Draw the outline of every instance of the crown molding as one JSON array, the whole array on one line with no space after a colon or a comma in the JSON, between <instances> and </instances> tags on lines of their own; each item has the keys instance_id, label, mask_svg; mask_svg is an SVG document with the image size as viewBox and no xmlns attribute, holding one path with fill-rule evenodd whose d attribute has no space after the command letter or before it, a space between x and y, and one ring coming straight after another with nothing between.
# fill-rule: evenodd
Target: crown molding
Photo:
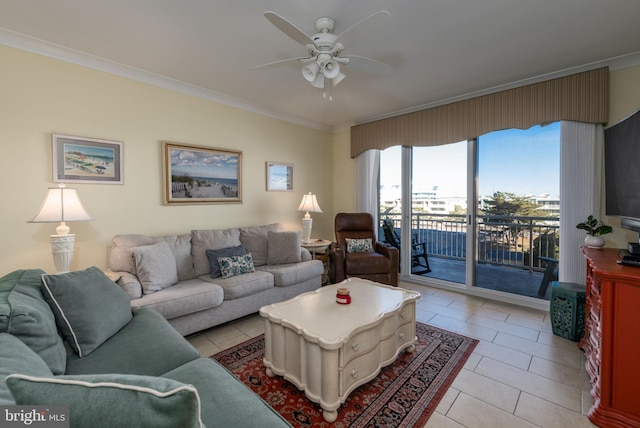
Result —
<instances>
[{"instance_id":1,"label":"crown molding","mask_svg":"<svg viewBox=\"0 0 640 428\"><path fill-rule=\"evenodd\" d=\"M334 128L325 124L300 118L296 116L274 111L247 101L225 95L194 85L189 84L157 74L92 55L2 28L0 28L0 44L70 63L137 81L181 93L193 96L240 109L305 127L332 133Z\"/></svg>"},{"instance_id":2,"label":"crown molding","mask_svg":"<svg viewBox=\"0 0 640 428\"><path fill-rule=\"evenodd\" d=\"M497 92L606 66L614 70L640 65L640 51L529 78L425 104L372 117L359 121L332 126L276 111L243 100L218 93L214 91L186 83L157 74L92 55L9 30L0 27L0 44L89 68L207 100L301 126L330 133L338 133L347 131L353 126L414 112Z\"/></svg>"}]
</instances>

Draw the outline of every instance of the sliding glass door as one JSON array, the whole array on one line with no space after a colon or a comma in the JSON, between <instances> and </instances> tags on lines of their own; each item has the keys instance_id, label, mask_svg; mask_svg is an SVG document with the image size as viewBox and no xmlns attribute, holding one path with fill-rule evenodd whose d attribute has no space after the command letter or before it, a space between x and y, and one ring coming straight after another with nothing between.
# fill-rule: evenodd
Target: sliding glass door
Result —
<instances>
[{"instance_id":1,"label":"sliding glass door","mask_svg":"<svg viewBox=\"0 0 640 428\"><path fill-rule=\"evenodd\" d=\"M467 141L447 145L426 147L414 147L411 152L411 199L410 208L412 252L414 256L424 249L429 256L429 272L424 274L431 278L462 284L466 284L467 233L468 213L467 195L468 181L467 154ZM411 273L418 274L422 269L420 258L412 257Z\"/></svg>"},{"instance_id":2,"label":"sliding glass door","mask_svg":"<svg viewBox=\"0 0 640 428\"><path fill-rule=\"evenodd\" d=\"M540 285L546 266L553 268L557 262L559 227L559 123L543 127L534 127L528 130L514 130L498 131L473 140L438 146L405 148L393 147L381 153L380 196L381 240L385 241L385 232L392 233L401 244L401 273L405 276L447 286L482 289L539 298Z\"/></svg>"}]
</instances>

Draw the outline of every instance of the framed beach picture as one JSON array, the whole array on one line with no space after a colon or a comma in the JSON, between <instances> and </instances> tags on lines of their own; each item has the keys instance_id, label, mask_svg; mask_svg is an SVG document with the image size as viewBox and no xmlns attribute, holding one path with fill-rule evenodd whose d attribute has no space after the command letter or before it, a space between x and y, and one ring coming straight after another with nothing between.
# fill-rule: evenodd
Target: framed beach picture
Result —
<instances>
[{"instance_id":1,"label":"framed beach picture","mask_svg":"<svg viewBox=\"0 0 640 428\"><path fill-rule=\"evenodd\" d=\"M164 180L164 203L173 205L182 204L211 203L237 203L242 202L242 152L240 151L189 145L164 141L163 146Z\"/></svg>"},{"instance_id":2,"label":"framed beach picture","mask_svg":"<svg viewBox=\"0 0 640 428\"><path fill-rule=\"evenodd\" d=\"M266 191L293 191L293 175L294 167L292 164L288 164L271 162L266 162Z\"/></svg>"},{"instance_id":3,"label":"framed beach picture","mask_svg":"<svg viewBox=\"0 0 640 428\"><path fill-rule=\"evenodd\" d=\"M52 134L53 182L70 182L104 184L123 184L123 142L96 139L57 134Z\"/></svg>"}]
</instances>

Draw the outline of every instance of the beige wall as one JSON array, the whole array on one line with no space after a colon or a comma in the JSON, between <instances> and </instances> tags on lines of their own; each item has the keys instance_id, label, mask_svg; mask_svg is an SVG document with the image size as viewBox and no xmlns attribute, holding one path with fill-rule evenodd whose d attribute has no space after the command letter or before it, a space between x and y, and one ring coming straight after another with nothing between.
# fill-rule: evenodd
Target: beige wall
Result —
<instances>
[{"instance_id":1,"label":"beige wall","mask_svg":"<svg viewBox=\"0 0 640 428\"><path fill-rule=\"evenodd\" d=\"M613 125L640 109L640 66L636 66L610 72L610 112L608 125ZM602 202L600 216L606 223L614 227L614 233L609 235L605 235L606 247L626 248L628 242L637 242L639 234L620 228L620 220L615 217L609 217L605 216L605 201L606 195L604 189L604 168L603 170Z\"/></svg>"},{"instance_id":2,"label":"beige wall","mask_svg":"<svg viewBox=\"0 0 640 428\"><path fill-rule=\"evenodd\" d=\"M310 191L316 193L323 213L314 214L313 237L331 238L333 233L333 147L345 142L335 141L333 135L101 72L0 45L0 183L2 187L0 222L3 227L0 249L0 275L19 268L39 267L51 273L55 270L50 252L49 235L55 233L55 225L27 223L36 213L49 187L53 186L51 159L51 132L120 141L124 142L124 185L74 184L87 210L95 217L95 221L70 223L72 233L76 233L76 249L72 270L91 266L106 267L106 248L115 233L164 234L187 233L192 229L223 228L281 222L290 230L300 230L300 214L296 210L303 194ZM243 204L167 206L162 204L162 140L243 151ZM294 163L294 192L266 192L265 187L265 161Z\"/></svg>"}]
</instances>

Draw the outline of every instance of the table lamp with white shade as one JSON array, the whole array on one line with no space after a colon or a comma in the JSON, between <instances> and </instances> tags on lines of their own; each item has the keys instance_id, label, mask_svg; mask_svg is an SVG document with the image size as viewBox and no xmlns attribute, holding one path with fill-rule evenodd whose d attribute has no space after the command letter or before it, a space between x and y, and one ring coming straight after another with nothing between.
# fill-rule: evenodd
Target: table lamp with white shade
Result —
<instances>
[{"instance_id":1,"label":"table lamp with white shade","mask_svg":"<svg viewBox=\"0 0 640 428\"><path fill-rule=\"evenodd\" d=\"M310 192L304 195L302 200L297 210L297 211L306 212L305 216L302 219L303 232L302 235L302 244L310 244L311 242L312 219L309 212L314 212L323 213L317 202L316 195Z\"/></svg>"},{"instance_id":2,"label":"table lamp with white shade","mask_svg":"<svg viewBox=\"0 0 640 428\"><path fill-rule=\"evenodd\" d=\"M91 216L84 208L75 189L67 188L62 182L58 187L50 188L40 209L34 218L28 222L33 223L38 223L61 222L56 229L56 234L50 236L53 258L58 273L68 272L73 258L75 235L69 233L70 229L65 222L94 220Z\"/></svg>"}]
</instances>

